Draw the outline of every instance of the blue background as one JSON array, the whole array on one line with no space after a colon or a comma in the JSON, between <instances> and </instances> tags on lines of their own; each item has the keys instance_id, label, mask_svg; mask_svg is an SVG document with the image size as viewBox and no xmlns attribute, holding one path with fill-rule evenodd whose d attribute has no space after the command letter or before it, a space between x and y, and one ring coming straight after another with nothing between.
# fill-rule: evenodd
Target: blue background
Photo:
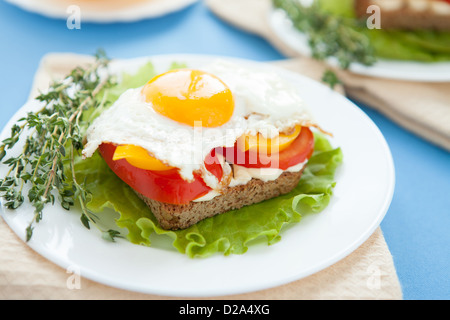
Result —
<instances>
[{"instance_id":1,"label":"blue background","mask_svg":"<svg viewBox=\"0 0 450 320\"><path fill-rule=\"evenodd\" d=\"M0 85L1 99L0 128L4 127L9 118L25 103L32 85L33 76L43 55L49 52L69 52L92 54L99 48L104 48L109 56L115 58L124 58L157 54L187 53L214 54L264 61L276 60L286 58L264 40L256 36L243 32L224 23L211 13L201 2L186 9L160 18L132 23L104 24L82 23L80 31L67 29L65 20L50 19L23 11L11 5L0 2L0 58L1 68ZM396 167L396 190L392 204L381 226L395 263L405 299L411 300L434 299L450 299L450 153L439 148L406 131L376 111L356 102L378 126L384 135L391 149Z\"/></svg>"}]
</instances>

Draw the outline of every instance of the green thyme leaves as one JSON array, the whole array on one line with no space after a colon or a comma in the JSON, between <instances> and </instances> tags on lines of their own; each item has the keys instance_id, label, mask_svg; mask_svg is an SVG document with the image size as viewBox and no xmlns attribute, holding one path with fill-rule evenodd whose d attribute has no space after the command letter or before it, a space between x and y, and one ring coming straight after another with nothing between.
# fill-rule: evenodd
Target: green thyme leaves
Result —
<instances>
[{"instance_id":1,"label":"green thyme leaves","mask_svg":"<svg viewBox=\"0 0 450 320\"><path fill-rule=\"evenodd\" d=\"M34 216L26 230L26 238L28 242L32 238L34 224L39 222L42 218L44 207L48 204L53 204L58 200L62 207L67 210L78 203L82 210L81 222L89 229L91 224L96 224L96 217L87 209L86 204L89 199L90 195L83 182L77 181L74 170L74 157L81 151L83 144L83 126L87 126L82 117L84 112L98 108L101 100L97 97L102 92L113 85L112 77L108 76L100 76L100 72L106 69L109 61L103 53L99 52L94 63L89 67L85 68L77 67L63 80L52 84L47 92L41 94L35 99L43 104L41 111L29 113L12 126L10 136L2 141L0 147L0 158L8 168L8 172L0 181L0 195L4 200L4 206L9 209L17 209L27 198L34 208ZM19 155L4 160L8 151L16 146L23 137L23 146ZM108 239L112 240L119 234L111 230L106 231L100 230L109 234ZM24 195L25 185L29 191Z\"/></svg>"},{"instance_id":2,"label":"green thyme leaves","mask_svg":"<svg viewBox=\"0 0 450 320\"><path fill-rule=\"evenodd\" d=\"M321 9L319 1L315 1L309 6L305 6L298 0L273 0L274 7L283 10L292 22L295 28L307 35L312 57L318 60L325 60L331 58L335 59L341 69L348 69L352 63L358 63L367 66L373 65L376 61L375 51L370 42L370 39L363 33L359 31L365 26L356 19L330 14ZM322 81L327 84L333 89L340 81L332 70L328 69L323 76Z\"/></svg>"},{"instance_id":3,"label":"green thyme leaves","mask_svg":"<svg viewBox=\"0 0 450 320\"><path fill-rule=\"evenodd\" d=\"M316 0L311 6L302 5L300 1L296 0L273 0L274 7L281 9L285 12L296 28L307 35L313 57L319 60L323 60L332 57L337 59L340 67L347 70L352 63L358 63L369 66L374 64L376 60L375 53L367 36L357 30L364 27L358 20L340 17L324 12Z\"/></svg>"}]
</instances>

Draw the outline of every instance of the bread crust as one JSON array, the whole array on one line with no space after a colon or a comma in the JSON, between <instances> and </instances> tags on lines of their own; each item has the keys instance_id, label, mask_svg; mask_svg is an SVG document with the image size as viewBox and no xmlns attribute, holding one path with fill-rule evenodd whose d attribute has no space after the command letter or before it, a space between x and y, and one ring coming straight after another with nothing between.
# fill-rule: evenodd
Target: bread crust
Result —
<instances>
[{"instance_id":1,"label":"bread crust","mask_svg":"<svg viewBox=\"0 0 450 320\"><path fill-rule=\"evenodd\" d=\"M394 0L400 3L399 7L391 10L384 6L385 1L373 0L355 0L355 10L358 17L362 19L370 17L370 13L367 13L367 8L372 5L376 5L380 7L381 11L381 29L394 29L417 30L428 29L445 31L443 30L450 30L450 5L444 1L438 0L420 0L420 6L418 6L417 0Z\"/></svg>"},{"instance_id":2,"label":"bread crust","mask_svg":"<svg viewBox=\"0 0 450 320\"><path fill-rule=\"evenodd\" d=\"M149 207L163 229L170 230L176 230L188 228L202 220L231 210L237 209L282 195L288 193L294 189L298 184L302 175L303 169L299 172L285 172L276 180L266 182L254 178L246 184L227 188L224 193L208 201L196 202L191 202L188 204L178 205L159 202L148 198L140 194L137 194Z\"/></svg>"}]
</instances>

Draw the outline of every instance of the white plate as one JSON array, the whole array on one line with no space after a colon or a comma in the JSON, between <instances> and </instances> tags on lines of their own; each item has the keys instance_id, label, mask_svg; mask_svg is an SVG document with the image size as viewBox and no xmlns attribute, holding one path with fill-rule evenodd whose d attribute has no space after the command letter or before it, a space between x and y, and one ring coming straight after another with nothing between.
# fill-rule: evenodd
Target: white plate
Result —
<instances>
[{"instance_id":1,"label":"white plate","mask_svg":"<svg viewBox=\"0 0 450 320\"><path fill-rule=\"evenodd\" d=\"M38 0L5 0L8 2L28 11L40 14L51 18L66 19L73 13L73 10L68 10L70 6L75 5L80 8L81 18L81 23L86 22L108 23L115 22L130 22L150 18L156 18L182 9L198 1L199 0Z\"/></svg>"},{"instance_id":2,"label":"white plate","mask_svg":"<svg viewBox=\"0 0 450 320\"><path fill-rule=\"evenodd\" d=\"M191 259L173 249L168 241L156 241L154 247L142 247L123 240L113 243L102 240L96 230L89 231L82 226L77 212L68 212L57 206L45 208L44 219L36 227L32 238L28 245L43 256L64 268L78 269L83 277L108 285L133 291L169 296L190 297L208 297L244 293L282 285L318 272L342 259L359 247L377 228L388 210L393 195L395 180L394 165L388 145L376 125L356 106L343 96L323 85L303 76L266 64L236 59L229 59L239 63L278 73L296 86L321 126L334 133L333 144L342 148L345 160L336 177L337 184L330 204L322 213L305 217L298 223L282 232L282 240L273 246L268 246L264 243L257 243L245 254L225 257L220 254L204 259ZM125 70L131 72L150 59L162 73L174 61L185 62L191 67L199 67L216 57L191 55L173 55L117 61L112 64L112 70ZM33 214L32 208L26 204L15 211L2 209L2 217L22 240L25 235L25 229ZM9 122L2 132L1 139L6 137L12 124L27 111L36 108L36 103L28 102ZM2 164L0 169L2 176L6 169Z\"/></svg>"},{"instance_id":3,"label":"white plate","mask_svg":"<svg viewBox=\"0 0 450 320\"><path fill-rule=\"evenodd\" d=\"M426 63L411 61L400 61L379 59L374 65L369 67L361 64L352 64L348 71L358 74L373 77L400 80L428 82L446 82L450 81L450 62ZM299 54L306 56L311 56L311 50L308 44L307 36L295 28L285 13L285 12L279 9L275 9L270 12L268 20L272 30L284 44L288 46ZM327 62L332 66L336 67L338 64L336 59L328 59Z\"/></svg>"}]
</instances>

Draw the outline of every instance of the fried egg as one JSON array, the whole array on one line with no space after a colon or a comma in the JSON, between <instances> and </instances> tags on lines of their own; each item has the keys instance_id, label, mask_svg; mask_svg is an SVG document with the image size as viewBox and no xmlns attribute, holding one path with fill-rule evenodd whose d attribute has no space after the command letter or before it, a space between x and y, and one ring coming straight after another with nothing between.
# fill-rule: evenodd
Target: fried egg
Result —
<instances>
[{"instance_id":1,"label":"fried egg","mask_svg":"<svg viewBox=\"0 0 450 320\"><path fill-rule=\"evenodd\" d=\"M214 190L218 190L222 187L217 179L205 167L205 159L215 147L232 147L240 136L260 134L268 139L276 137L298 125L308 125L312 123L311 117L296 90L276 74L249 69L227 61L219 60L198 69L177 69L162 74L152 79L143 87L130 89L123 93L115 103L94 120L87 132L87 142L83 151L83 157L91 157L102 143L137 146L144 149L152 156L168 166L178 168L182 178L188 181L194 180L194 172L200 172L206 184Z\"/></svg>"}]
</instances>

